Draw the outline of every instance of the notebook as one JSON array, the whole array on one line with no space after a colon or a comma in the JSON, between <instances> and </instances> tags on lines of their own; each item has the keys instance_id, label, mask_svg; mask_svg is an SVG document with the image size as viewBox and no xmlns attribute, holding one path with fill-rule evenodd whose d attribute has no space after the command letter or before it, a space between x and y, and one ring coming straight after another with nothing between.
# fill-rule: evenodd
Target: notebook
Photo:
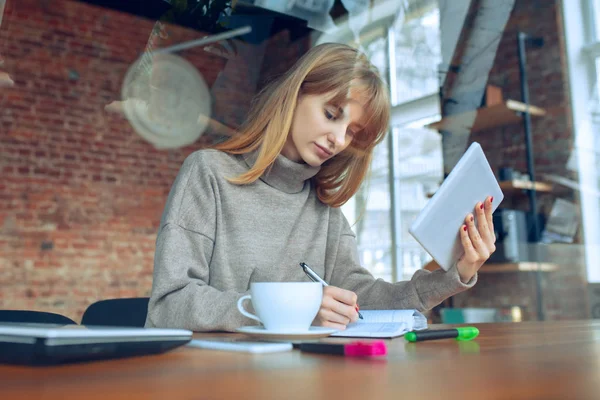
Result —
<instances>
[{"instance_id":1,"label":"notebook","mask_svg":"<svg viewBox=\"0 0 600 400\"><path fill-rule=\"evenodd\" d=\"M416 310L408 309L410 310L362 310L360 311L364 319L350 324L343 331L339 331L331 335L339 337L359 337L382 338L391 338L401 336L410 331L427 329L427 319L423 314Z\"/></svg>"},{"instance_id":2,"label":"notebook","mask_svg":"<svg viewBox=\"0 0 600 400\"><path fill-rule=\"evenodd\" d=\"M477 203L485 201L489 196L493 196L492 210L495 210L504 198L502 191L486 158L481 147L477 142L473 142L433 196L427 203L409 229L409 233L413 236L442 268L447 271L457 262L464 252L460 238L459 231L469 213L473 213Z\"/></svg>"},{"instance_id":3,"label":"notebook","mask_svg":"<svg viewBox=\"0 0 600 400\"><path fill-rule=\"evenodd\" d=\"M76 325L34 324L2 323L0 327L0 363L35 365L54 364L113 358L162 353L190 342L193 333L189 330L171 329L137 328L90 327Z\"/></svg>"}]
</instances>

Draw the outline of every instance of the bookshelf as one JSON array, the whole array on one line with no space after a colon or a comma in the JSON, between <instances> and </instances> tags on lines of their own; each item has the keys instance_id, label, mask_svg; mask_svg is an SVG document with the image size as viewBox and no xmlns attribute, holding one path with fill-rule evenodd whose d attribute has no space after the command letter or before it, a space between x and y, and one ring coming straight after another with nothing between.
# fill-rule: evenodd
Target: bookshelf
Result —
<instances>
[{"instance_id":1,"label":"bookshelf","mask_svg":"<svg viewBox=\"0 0 600 400\"><path fill-rule=\"evenodd\" d=\"M457 88L449 85L442 85L440 92L443 118L434 123L427 125L428 128L441 131L446 135L483 132L481 136L487 135L487 130L499 127L513 125L521 123L523 127L528 179L530 180L501 182L500 185L506 196L517 196L526 192L529 202L529 212L531 216L532 234L530 239L533 244L539 242L540 234L538 215L537 198L538 192L550 192L554 189L551 184L537 181L535 174L531 119L545 116L548 112L543 108L531 105L529 95L526 62L526 45L533 46L538 48L543 46L543 39L530 36L523 32L518 31L516 36L519 73L519 81L521 89L521 101L503 99L499 88L487 86L482 101L485 105L476 109L454 114L453 110L459 111L456 107L448 106L452 103L466 105L464 93L466 92L464 85ZM486 263L480 270L481 273L489 273L531 271L535 275L537 314L539 320L544 320L544 315L541 285L542 272L555 270L558 266L535 261L503 264ZM447 93L442 89L448 89Z\"/></svg>"}]
</instances>

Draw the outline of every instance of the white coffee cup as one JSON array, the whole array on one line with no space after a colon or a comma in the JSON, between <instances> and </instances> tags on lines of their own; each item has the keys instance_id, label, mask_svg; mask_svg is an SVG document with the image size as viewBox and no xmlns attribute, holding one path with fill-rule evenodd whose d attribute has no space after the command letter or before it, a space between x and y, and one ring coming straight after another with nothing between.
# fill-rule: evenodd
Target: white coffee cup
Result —
<instances>
[{"instance_id":1,"label":"white coffee cup","mask_svg":"<svg viewBox=\"0 0 600 400\"><path fill-rule=\"evenodd\" d=\"M237 304L238 310L247 317L261 322L267 330L285 333L290 332L306 332L320 309L323 292L322 284L317 282L253 282L250 287L250 294L241 297ZM244 309L243 302L250 298L257 315L250 313Z\"/></svg>"}]
</instances>

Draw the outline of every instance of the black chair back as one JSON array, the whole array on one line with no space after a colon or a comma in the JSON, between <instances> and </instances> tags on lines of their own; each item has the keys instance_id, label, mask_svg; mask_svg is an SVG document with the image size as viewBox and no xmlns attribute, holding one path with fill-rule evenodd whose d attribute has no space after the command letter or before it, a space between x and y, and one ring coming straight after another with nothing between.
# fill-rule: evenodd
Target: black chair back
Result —
<instances>
[{"instance_id":1,"label":"black chair back","mask_svg":"<svg viewBox=\"0 0 600 400\"><path fill-rule=\"evenodd\" d=\"M55 313L38 311L28 310L0 310L0 322L17 323L40 323L64 325L73 324L77 324L75 321L65 316Z\"/></svg>"},{"instance_id":2,"label":"black chair back","mask_svg":"<svg viewBox=\"0 0 600 400\"><path fill-rule=\"evenodd\" d=\"M124 327L144 327L148 308L149 298L146 297L142 298L123 298L102 300L92 304L84 312L81 323L83 325L94 325Z\"/></svg>"}]
</instances>

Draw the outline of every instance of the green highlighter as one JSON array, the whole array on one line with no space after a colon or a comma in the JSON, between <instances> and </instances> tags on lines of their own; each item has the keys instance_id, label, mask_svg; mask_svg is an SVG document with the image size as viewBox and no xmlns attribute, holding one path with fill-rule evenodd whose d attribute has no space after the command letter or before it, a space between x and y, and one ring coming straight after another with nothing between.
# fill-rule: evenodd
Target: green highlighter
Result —
<instances>
[{"instance_id":1,"label":"green highlighter","mask_svg":"<svg viewBox=\"0 0 600 400\"><path fill-rule=\"evenodd\" d=\"M454 338L458 341L468 341L476 338L479 334L479 330L474 327L459 327L457 328L438 330L413 331L405 334L405 338L410 342L416 342L421 341Z\"/></svg>"}]
</instances>

